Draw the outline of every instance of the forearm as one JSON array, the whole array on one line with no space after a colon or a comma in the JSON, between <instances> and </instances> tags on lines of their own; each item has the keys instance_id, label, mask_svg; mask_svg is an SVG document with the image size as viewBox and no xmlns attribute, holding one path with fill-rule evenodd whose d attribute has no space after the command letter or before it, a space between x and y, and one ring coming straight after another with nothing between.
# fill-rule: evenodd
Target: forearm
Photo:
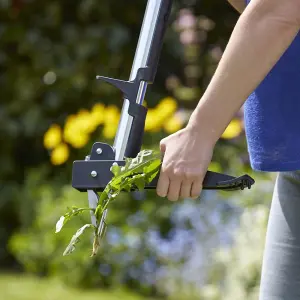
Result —
<instances>
[{"instance_id":1,"label":"forearm","mask_svg":"<svg viewBox=\"0 0 300 300\"><path fill-rule=\"evenodd\" d=\"M242 13L244 10L246 6L245 0L226 0L240 13Z\"/></svg>"},{"instance_id":2,"label":"forearm","mask_svg":"<svg viewBox=\"0 0 300 300\"><path fill-rule=\"evenodd\" d=\"M233 32L226 49L214 75L210 83L191 117L188 125L206 134L207 138L217 141L224 131L230 121L243 104L247 98L260 83L276 63L292 42L299 30L299 21L291 15L291 7L287 7L281 0L252 0L240 18ZM293 0L285 0L285 2L293 2Z\"/></svg>"}]
</instances>

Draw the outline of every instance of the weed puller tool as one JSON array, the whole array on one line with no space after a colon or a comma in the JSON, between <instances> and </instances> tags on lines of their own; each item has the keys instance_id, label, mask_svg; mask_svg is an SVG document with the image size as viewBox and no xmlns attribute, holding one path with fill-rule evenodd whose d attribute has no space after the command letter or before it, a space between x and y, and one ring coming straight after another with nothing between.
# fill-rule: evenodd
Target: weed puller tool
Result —
<instances>
[{"instance_id":1,"label":"weed puller tool","mask_svg":"<svg viewBox=\"0 0 300 300\"><path fill-rule=\"evenodd\" d=\"M114 163L120 166L125 166L125 157L133 158L137 156L141 148L144 131L147 109L142 105L148 84L153 84L156 73L164 36L167 26L173 0L148 0L147 6L130 76L129 81L125 81L101 76L97 76L97 79L101 80L113 85L120 90L121 90L124 96L124 101L117 133L113 147L105 143L97 142L93 145L90 155L84 160L74 161L73 165L72 182L72 186L79 191L88 193L89 206L95 210L99 198L97 192L102 192L113 176L111 169ZM208 171L203 182L203 189L214 190L242 190L247 187L251 188L255 181L247 174L240 177L235 177L214 172ZM107 208L102 215L100 223L98 226L101 236L105 226L105 219L107 215ZM150 184L146 186L146 189L155 189L158 177L156 177ZM92 215L92 222L96 227L96 219Z\"/></svg>"}]
</instances>

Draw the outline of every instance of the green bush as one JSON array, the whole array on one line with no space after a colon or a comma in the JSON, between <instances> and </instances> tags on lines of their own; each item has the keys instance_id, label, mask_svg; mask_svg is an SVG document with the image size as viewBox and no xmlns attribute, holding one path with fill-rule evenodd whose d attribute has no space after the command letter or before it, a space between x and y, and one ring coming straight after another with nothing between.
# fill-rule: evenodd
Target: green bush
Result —
<instances>
[{"instance_id":1,"label":"green bush","mask_svg":"<svg viewBox=\"0 0 300 300\"><path fill-rule=\"evenodd\" d=\"M57 280L41 279L31 276L26 275L18 276L14 275L0 274L0 282L1 296L3 299L16 300L38 300L51 299L56 300L60 299L69 300L92 300L96 299L105 300L115 300L119 299L126 300L141 300L145 298L131 293L125 290L116 289L105 291L99 289L91 291L86 291L68 287L62 282ZM149 300L155 300L152 298L147 298Z\"/></svg>"},{"instance_id":2,"label":"green bush","mask_svg":"<svg viewBox=\"0 0 300 300\"><path fill-rule=\"evenodd\" d=\"M232 233L233 239L233 243L225 247L221 247L215 251L212 256L213 262L209 278L207 285L202 288L202 300L222 300L241 299L254 300L258 299L259 293L259 287L264 246L265 242L265 237L274 181L272 177L268 179L260 178L252 192L247 197L243 197L243 203L245 206L239 220L238 226Z\"/></svg>"},{"instance_id":3,"label":"green bush","mask_svg":"<svg viewBox=\"0 0 300 300\"><path fill-rule=\"evenodd\" d=\"M11 239L9 243L9 249L15 256L26 272L39 275L57 277L70 285L88 288L95 287L104 287L115 286L124 284L145 294L157 294L156 287L147 279L150 273L158 268L160 264L156 251L149 241L150 230L157 230L163 238L173 226L169 218L172 208L168 201L160 201L155 197L148 196L147 201L139 200L138 195L134 196L125 193L110 206L108 217L108 227L107 236L98 255L94 258L90 257L92 246L92 235L87 231L83 236L74 253L69 256L62 256L63 252L68 244L73 234L83 225L90 222L89 211L71 220L60 233L55 234L55 225L61 215L65 213L68 207L74 206L83 207L88 207L87 194L78 192L69 185L55 189L55 184L44 184L36 185L38 173L32 173L28 178L23 190L24 200L19 207L20 218L23 222L23 227ZM152 269L147 271L147 263L151 265Z\"/></svg>"}]
</instances>

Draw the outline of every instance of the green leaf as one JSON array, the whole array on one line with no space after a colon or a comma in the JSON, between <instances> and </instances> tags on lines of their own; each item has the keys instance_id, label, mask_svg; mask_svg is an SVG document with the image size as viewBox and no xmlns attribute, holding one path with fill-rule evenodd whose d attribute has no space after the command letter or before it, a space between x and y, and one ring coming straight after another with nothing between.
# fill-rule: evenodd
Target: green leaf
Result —
<instances>
[{"instance_id":1,"label":"green leaf","mask_svg":"<svg viewBox=\"0 0 300 300\"><path fill-rule=\"evenodd\" d=\"M111 167L111 171L114 175L101 194L99 201L94 213L96 217L98 226L95 229L95 235L93 243L93 249L92 256L96 255L100 245L100 243L103 238L107 226L105 222L101 224L101 220L104 212L108 205L117 198L122 191L129 192L136 189L141 190L155 178L159 172L161 165L161 154L150 150L143 150L134 158L125 158L125 165L121 167L115 164ZM72 217L88 209L81 209L73 207L72 211L61 217L57 223L57 232L59 232L65 223ZM76 243L79 241L79 237L86 228L93 226L94 225L88 224L77 231L64 253L66 255L74 251ZM100 226L104 226L102 231Z\"/></svg>"},{"instance_id":2,"label":"green leaf","mask_svg":"<svg viewBox=\"0 0 300 300\"><path fill-rule=\"evenodd\" d=\"M121 168L118 164L114 163L110 169L110 171L115 175L113 176L118 176L120 174L121 170Z\"/></svg>"},{"instance_id":3,"label":"green leaf","mask_svg":"<svg viewBox=\"0 0 300 300\"><path fill-rule=\"evenodd\" d=\"M135 175L136 177L135 176L134 183L135 185L140 191L144 189L145 187L145 175L143 174L138 174L140 175Z\"/></svg>"},{"instance_id":4,"label":"green leaf","mask_svg":"<svg viewBox=\"0 0 300 300\"><path fill-rule=\"evenodd\" d=\"M103 229L101 233L100 231L98 235L97 233L94 238L92 254L91 257L95 256L96 255L98 251L100 246L100 242L101 240L104 236L106 232L107 226L107 225L104 221L103 225Z\"/></svg>"},{"instance_id":5,"label":"green leaf","mask_svg":"<svg viewBox=\"0 0 300 300\"><path fill-rule=\"evenodd\" d=\"M56 224L56 229L55 233L56 233L60 232L62 228L67 221L66 222L66 218L65 216L61 216L59 220Z\"/></svg>"},{"instance_id":6,"label":"green leaf","mask_svg":"<svg viewBox=\"0 0 300 300\"><path fill-rule=\"evenodd\" d=\"M94 209L90 208L80 208L73 206L71 210L64 215L60 217L56 224L56 229L55 233L56 233L60 232L63 227L67 222L71 220L71 218L80 214L84 212L85 211L90 211Z\"/></svg>"},{"instance_id":7,"label":"green leaf","mask_svg":"<svg viewBox=\"0 0 300 300\"><path fill-rule=\"evenodd\" d=\"M73 236L69 244L65 250L63 254L63 256L65 256L71 254L75 249L75 245L80 241L79 237L84 233L87 228L96 228L91 224L86 224L79 229L77 231Z\"/></svg>"},{"instance_id":8,"label":"green leaf","mask_svg":"<svg viewBox=\"0 0 300 300\"><path fill-rule=\"evenodd\" d=\"M100 197L100 201L95 213L98 221L101 216L100 211L101 211L100 206L103 206L104 201L108 199L113 200L118 196L121 191L125 191L129 192L135 188L142 189L153 180L158 173L161 163L161 154L150 150L143 150L134 158L125 158L125 166L121 167L117 166L114 170L115 174L102 193Z\"/></svg>"}]
</instances>

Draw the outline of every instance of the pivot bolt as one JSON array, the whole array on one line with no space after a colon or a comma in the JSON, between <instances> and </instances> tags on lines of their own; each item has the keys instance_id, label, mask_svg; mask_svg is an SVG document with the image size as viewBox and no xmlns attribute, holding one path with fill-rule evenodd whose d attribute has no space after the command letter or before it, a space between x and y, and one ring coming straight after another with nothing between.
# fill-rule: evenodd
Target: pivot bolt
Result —
<instances>
[{"instance_id":1,"label":"pivot bolt","mask_svg":"<svg viewBox=\"0 0 300 300\"><path fill-rule=\"evenodd\" d=\"M101 153L102 155L103 150L101 148L97 148L96 151L96 153L100 155Z\"/></svg>"},{"instance_id":2,"label":"pivot bolt","mask_svg":"<svg viewBox=\"0 0 300 300\"><path fill-rule=\"evenodd\" d=\"M92 177L96 177L97 176L97 172L96 171L92 171L91 174Z\"/></svg>"}]
</instances>

